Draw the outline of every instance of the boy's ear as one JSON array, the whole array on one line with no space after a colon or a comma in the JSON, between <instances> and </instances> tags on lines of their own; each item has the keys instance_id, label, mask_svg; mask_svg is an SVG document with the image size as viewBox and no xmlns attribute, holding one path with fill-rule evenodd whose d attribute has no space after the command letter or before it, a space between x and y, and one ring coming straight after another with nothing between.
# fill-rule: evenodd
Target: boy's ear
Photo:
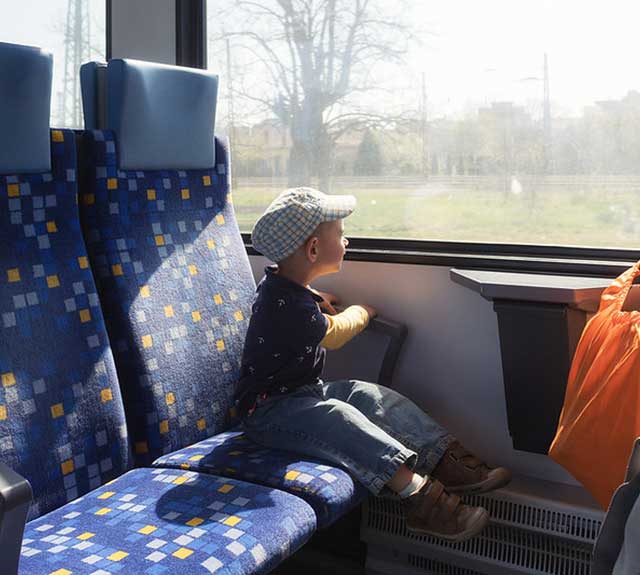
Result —
<instances>
[{"instance_id":1,"label":"boy's ear","mask_svg":"<svg viewBox=\"0 0 640 575\"><path fill-rule=\"evenodd\" d=\"M308 239L305 245L305 255L307 259L310 263L315 263L317 259L319 252L319 242L318 237L314 236Z\"/></svg>"}]
</instances>

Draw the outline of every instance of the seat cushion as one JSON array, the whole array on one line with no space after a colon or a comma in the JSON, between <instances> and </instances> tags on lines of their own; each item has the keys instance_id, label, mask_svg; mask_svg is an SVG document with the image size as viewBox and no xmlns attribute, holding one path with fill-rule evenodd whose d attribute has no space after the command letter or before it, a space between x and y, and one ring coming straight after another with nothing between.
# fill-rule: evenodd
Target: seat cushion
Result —
<instances>
[{"instance_id":1,"label":"seat cushion","mask_svg":"<svg viewBox=\"0 0 640 575\"><path fill-rule=\"evenodd\" d=\"M303 458L292 452L267 448L254 443L241 431L237 429L220 434L159 458L152 464L157 467L178 468L228 476L276 488L299 496L309 503L316 513L319 527L325 527L366 498L366 489L346 472L327 462Z\"/></svg>"},{"instance_id":2,"label":"seat cushion","mask_svg":"<svg viewBox=\"0 0 640 575\"><path fill-rule=\"evenodd\" d=\"M223 573L236 575L266 573L307 541L316 526L313 510L301 499L283 492L226 478L178 470L158 469L136 469L79 499L27 524L20 559L19 575L109 575L115 573L143 575L158 575Z\"/></svg>"}]
</instances>

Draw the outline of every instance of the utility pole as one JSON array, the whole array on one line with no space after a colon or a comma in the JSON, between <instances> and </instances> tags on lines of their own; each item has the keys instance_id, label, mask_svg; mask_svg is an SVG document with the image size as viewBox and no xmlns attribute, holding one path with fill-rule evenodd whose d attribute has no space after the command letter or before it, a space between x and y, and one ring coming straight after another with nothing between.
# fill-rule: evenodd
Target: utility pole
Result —
<instances>
[{"instance_id":1,"label":"utility pole","mask_svg":"<svg viewBox=\"0 0 640 575\"><path fill-rule=\"evenodd\" d=\"M420 116L422 147L422 156L421 160L422 166L422 174L425 178L428 178L430 172L428 143L427 122L427 98L425 74L423 71L422 76L422 89L421 93Z\"/></svg>"},{"instance_id":2,"label":"utility pole","mask_svg":"<svg viewBox=\"0 0 640 575\"><path fill-rule=\"evenodd\" d=\"M551 117L550 100L549 77L547 53L544 53L544 90L543 113L543 169L545 176L553 171L552 162L552 132Z\"/></svg>"},{"instance_id":3,"label":"utility pole","mask_svg":"<svg viewBox=\"0 0 640 575\"><path fill-rule=\"evenodd\" d=\"M235 119L233 99L232 73L231 58L230 42L228 38L226 40L226 68L227 96L228 118L228 132L230 152L231 157L236 158L235 154L236 150L235 145ZM232 189L235 189L236 178L236 174L235 170L232 170Z\"/></svg>"},{"instance_id":4,"label":"utility pole","mask_svg":"<svg viewBox=\"0 0 640 575\"><path fill-rule=\"evenodd\" d=\"M68 0L66 25L64 41L65 47L65 63L62 96L61 125L65 127L80 127L82 123L82 114L79 79L79 69L82 64L90 60L90 23L89 4L88 0Z\"/></svg>"}]
</instances>

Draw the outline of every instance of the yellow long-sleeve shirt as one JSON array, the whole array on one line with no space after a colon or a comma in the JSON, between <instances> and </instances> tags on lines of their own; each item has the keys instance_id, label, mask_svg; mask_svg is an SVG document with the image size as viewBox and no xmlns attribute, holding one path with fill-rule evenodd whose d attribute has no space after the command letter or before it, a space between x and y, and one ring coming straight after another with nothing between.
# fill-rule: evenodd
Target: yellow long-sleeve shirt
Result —
<instances>
[{"instance_id":1,"label":"yellow long-sleeve shirt","mask_svg":"<svg viewBox=\"0 0 640 575\"><path fill-rule=\"evenodd\" d=\"M348 307L340 313L333 315L323 314L327 320L328 324L328 329L320 345L330 350L338 349L366 328L369 322L369 315L365 308L357 305L353 305Z\"/></svg>"}]
</instances>

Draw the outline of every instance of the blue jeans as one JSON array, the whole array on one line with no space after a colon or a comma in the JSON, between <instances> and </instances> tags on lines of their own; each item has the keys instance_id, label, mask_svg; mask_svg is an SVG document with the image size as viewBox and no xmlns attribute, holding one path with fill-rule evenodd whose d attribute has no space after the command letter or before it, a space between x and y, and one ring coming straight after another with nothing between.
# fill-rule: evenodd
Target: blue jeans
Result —
<instances>
[{"instance_id":1,"label":"blue jeans","mask_svg":"<svg viewBox=\"0 0 640 575\"><path fill-rule=\"evenodd\" d=\"M426 474L432 471L454 438L408 398L390 389L370 383L353 380L340 380L304 386L288 395L271 397L259 402L254 412L243 420L244 430L251 440L266 446L297 452L303 455L328 460L346 469L372 493L377 496L402 464Z\"/></svg>"}]
</instances>

